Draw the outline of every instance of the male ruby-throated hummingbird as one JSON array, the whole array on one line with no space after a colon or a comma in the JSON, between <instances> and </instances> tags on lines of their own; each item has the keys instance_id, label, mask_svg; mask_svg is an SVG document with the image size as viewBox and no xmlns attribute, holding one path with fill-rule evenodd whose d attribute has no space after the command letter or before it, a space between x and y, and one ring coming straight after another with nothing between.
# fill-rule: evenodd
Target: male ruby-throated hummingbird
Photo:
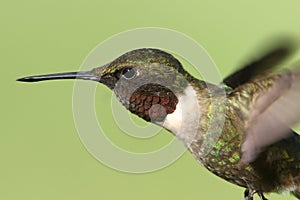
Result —
<instances>
[{"instance_id":1,"label":"male ruby-throated hummingbird","mask_svg":"<svg viewBox=\"0 0 300 200\"><path fill-rule=\"evenodd\" d=\"M105 85L113 91L124 106L131 112L148 121L163 127L179 138L198 161L211 172L228 181L245 188L244 199L249 200L253 199L253 195L257 193L261 199L265 200L264 193L277 192L290 192L300 200L300 137L289 128L300 121L300 107L298 103L300 99L300 70L295 70L275 72L275 67L291 53L291 48L283 46L274 48L259 59L242 68L228 77L219 85L214 85L197 79L186 71L178 60L170 54L161 50L146 48L134 50L124 54L106 65L88 71L63 73L33 76L18 79L18 81L33 82L56 79L80 79L96 81Z\"/></svg>"}]
</instances>

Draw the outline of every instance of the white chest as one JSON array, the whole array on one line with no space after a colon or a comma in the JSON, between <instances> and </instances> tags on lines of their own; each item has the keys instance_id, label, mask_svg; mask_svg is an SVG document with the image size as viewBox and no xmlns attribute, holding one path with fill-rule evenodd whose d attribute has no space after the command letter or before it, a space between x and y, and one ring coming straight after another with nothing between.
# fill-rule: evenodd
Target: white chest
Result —
<instances>
[{"instance_id":1,"label":"white chest","mask_svg":"<svg viewBox=\"0 0 300 200\"><path fill-rule=\"evenodd\" d=\"M162 126L173 132L176 136L184 140L189 139L189 140L193 138L197 133L198 128L197 128L200 121L201 109L199 105L196 93L193 87L189 85L185 89L183 94L177 96L178 100L178 103L174 112L170 114L168 114Z\"/></svg>"}]
</instances>

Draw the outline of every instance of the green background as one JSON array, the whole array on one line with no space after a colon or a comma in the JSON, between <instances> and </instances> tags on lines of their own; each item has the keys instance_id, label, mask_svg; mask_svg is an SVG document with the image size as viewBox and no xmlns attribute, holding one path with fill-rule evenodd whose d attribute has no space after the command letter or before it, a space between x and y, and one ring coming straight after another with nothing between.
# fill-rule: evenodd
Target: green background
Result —
<instances>
[{"instance_id":1,"label":"green background","mask_svg":"<svg viewBox=\"0 0 300 200\"><path fill-rule=\"evenodd\" d=\"M300 2L295 0L281 1L268 0L262 1L201 1L197 0L181 1L144 0L126 1L60 1L56 0L48 1L35 0L19 1L1 1L0 7L1 43L0 47L1 88L0 179L0 199L7 200L62 199L171 199L243 199L243 189L226 182L211 174L202 167L187 153L171 166L156 172L145 174L127 174L113 170L101 164L88 153L78 137L73 120L72 109L72 99L73 81L46 82L38 84L28 84L16 82L16 78L28 75L77 70L89 52L99 43L112 35L128 29L151 26L169 28L182 32L193 38L205 47L220 69L221 73L225 76L254 55L257 46L263 47L264 40L280 34L292 34L300 39ZM98 103L105 102L109 97L109 91L100 86L97 90ZM271 194L269 199L294 199L289 194L282 196ZM126 147L131 146L130 137L119 142ZM171 134L160 136L163 140L172 138ZM107 112L104 107L96 105L97 109ZM119 129L114 128L114 133ZM115 140L119 137L112 136Z\"/></svg>"}]
</instances>

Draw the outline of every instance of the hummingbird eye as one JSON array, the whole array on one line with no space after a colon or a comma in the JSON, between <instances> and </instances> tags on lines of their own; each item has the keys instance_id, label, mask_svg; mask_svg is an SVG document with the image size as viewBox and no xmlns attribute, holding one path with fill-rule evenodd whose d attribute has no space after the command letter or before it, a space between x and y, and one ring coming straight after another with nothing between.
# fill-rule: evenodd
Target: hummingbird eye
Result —
<instances>
[{"instance_id":1,"label":"hummingbird eye","mask_svg":"<svg viewBox=\"0 0 300 200\"><path fill-rule=\"evenodd\" d=\"M129 80L135 77L137 73L135 68L129 67L125 67L122 71L122 75L124 78Z\"/></svg>"}]
</instances>

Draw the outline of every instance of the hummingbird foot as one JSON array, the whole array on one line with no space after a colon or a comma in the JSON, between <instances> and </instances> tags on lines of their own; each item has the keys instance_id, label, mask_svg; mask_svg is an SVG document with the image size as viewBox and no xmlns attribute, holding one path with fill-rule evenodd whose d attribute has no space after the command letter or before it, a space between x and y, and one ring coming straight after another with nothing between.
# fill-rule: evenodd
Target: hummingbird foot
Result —
<instances>
[{"instance_id":1,"label":"hummingbird foot","mask_svg":"<svg viewBox=\"0 0 300 200\"><path fill-rule=\"evenodd\" d=\"M269 200L262 194L264 193L258 193L259 196L261 200Z\"/></svg>"},{"instance_id":2,"label":"hummingbird foot","mask_svg":"<svg viewBox=\"0 0 300 200\"><path fill-rule=\"evenodd\" d=\"M247 200L253 200L253 197L255 193L257 193L261 200L269 200L263 195L264 194L255 190L247 189L246 189L244 193L244 199Z\"/></svg>"},{"instance_id":3,"label":"hummingbird foot","mask_svg":"<svg viewBox=\"0 0 300 200\"><path fill-rule=\"evenodd\" d=\"M255 190L251 190L247 189L244 191L244 199L247 200L253 200L253 195L255 194Z\"/></svg>"}]
</instances>

